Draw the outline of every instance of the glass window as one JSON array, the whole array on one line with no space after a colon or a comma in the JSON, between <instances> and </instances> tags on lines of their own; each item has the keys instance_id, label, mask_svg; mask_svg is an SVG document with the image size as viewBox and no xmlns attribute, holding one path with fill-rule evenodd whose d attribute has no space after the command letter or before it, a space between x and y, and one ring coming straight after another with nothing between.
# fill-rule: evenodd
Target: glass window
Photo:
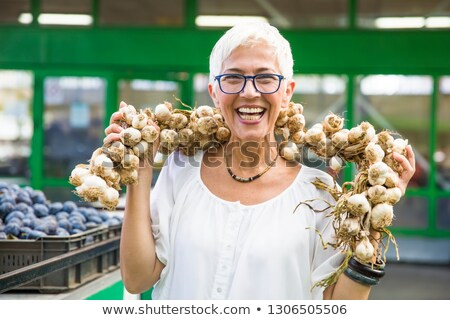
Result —
<instances>
[{"instance_id":1,"label":"glass window","mask_svg":"<svg viewBox=\"0 0 450 320\"><path fill-rule=\"evenodd\" d=\"M437 114L437 133L436 150L434 154L434 161L436 162L437 170L436 181L438 188L448 190L450 190L450 143L449 145L450 137L450 77L449 76L441 78L439 88L439 102Z\"/></svg>"},{"instance_id":2,"label":"glass window","mask_svg":"<svg viewBox=\"0 0 450 320\"><path fill-rule=\"evenodd\" d=\"M41 13L51 13L74 14L90 14L92 10L92 0L66 0L62 1L58 0L41 0Z\"/></svg>"},{"instance_id":3,"label":"glass window","mask_svg":"<svg viewBox=\"0 0 450 320\"><path fill-rule=\"evenodd\" d=\"M237 0L220 0L216 1L198 0L198 14L204 16L256 16L265 18L273 25L283 29L308 28L333 28L346 27L347 23L347 0L323 0L311 1L303 0L299 1L283 0L272 1L268 0L243 1Z\"/></svg>"},{"instance_id":4,"label":"glass window","mask_svg":"<svg viewBox=\"0 0 450 320\"><path fill-rule=\"evenodd\" d=\"M209 74L204 73L206 74L195 74L194 79L194 105L197 106L205 105L214 106L213 102L208 92L209 76Z\"/></svg>"},{"instance_id":5,"label":"glass window","mask_svg":"<svg viewBox=\"0 0 450 320\"><path fill-rule=\"evenodd\" d=\"M364 28L385 28L389 29L404 28L450 28L450 8L447 3L440 0L429 0L425 1L421 0L358 0L358 26Z\"/></svg>"},{"instance_id":6,"label":"glass window","mask_svg":"<svg viewBox=\"0 0 450 320\"><path fill-rule=\"evenodd\" d=\"M99 25L136 26L182 26L184 23L185 0L150 1L146 0L129 0L125 1L119 0L100 0L99 13Z\"/></svg>"},{"instance_id":7,"label":"glass window","mask_svg":"<svg viewBox=\"0 0 450 320\"><path fill-rule=\"evenodd\" d=\"M397 228L418 229L423 229L427 228L428 224L428 199L423 197L403 197L394 207L394 213L395 217L393 223L393 227Z\"/></svg>"},{"instance_id":8,"label":"glass window","mask_svg":"<svg viewBox=\"0 0 450 320\"><path fill-rule=\"evenodd\" d=\"M432 87L432 77L424 76L380 75L372 75L370 76L362 76L357 79L358 87L356 94L356 107L355 114L357 122L368 121L373 124L377 132L387 129L400 134L403 138L407 139L412 146L416 157L416 172L409 184L410 187L423 187L427 185L428 179L429 161L428 157L429 153L430 111Z\"/></svg>"},{"instance_id":9,"label":"glass window","mask_svg":"<svg viewBox=\"0 0 450 320\"><path fill-rule=\"evenodd\" d=\"M105 80L95 77L47 77L44 82L44 102L45 106L44 115L44 177L61 178L67 178L76 164L87 163L95 149L101 146L104 133L103 123L105 106L105 90L106 84Z\"/></svg>"},{"instance_id":10,"label":"glass window","mask_svg":"<svg viewBox=\"0 0 450 320\"><path fill-rule=\"evenodd\" d=\"M143 109L149 107L153 108L157 105L166 101L171 102L174 106L178 105L174 97L179 98L181 93L178 83L173 81L156 80L134 79L129 80L119 80L119 101L124 101L138 108Z\"/></svg>"},{"instance_id":11,"label":"glass window","mask_svg":"<svg viewBox=\"0 0 450 320\"><path fill-rule=\"evenodd\" d=\"M29 170L29 159L31 152L31 141L33 133L32 101L33 95L33 77L31 72L25 71L16 71L0 70L0 171L0 179L4 181L7 180L13 183L29 184L30 173Z\"/></svg>"},{"instance_id":12,"label":"glass window","mask_svg":"<svg viewBox=\"0 0 450 320\"><path fill-rule=\"evenodd\" d=\"M450 230L450 199L446 198L448 199L438 199L437 204L437 228L440 229Z\"/></svg>"},{"instance_id":13,"label":"glass window","mask_svg":"<svg viewBox=\"0 0 450 320\"><path fill-rule=\"evenodd\" d=\"M31 23L31 16L29 15L31 11L30 0L0 0L0 24L17 24L22 23L27 24ZM19 19L22 15L22 19L25 17L22 14L29 14L28 15L25 16L29 16L24 20L20 20L23 22L19 22Z\"/></svg>"}]
</instances>

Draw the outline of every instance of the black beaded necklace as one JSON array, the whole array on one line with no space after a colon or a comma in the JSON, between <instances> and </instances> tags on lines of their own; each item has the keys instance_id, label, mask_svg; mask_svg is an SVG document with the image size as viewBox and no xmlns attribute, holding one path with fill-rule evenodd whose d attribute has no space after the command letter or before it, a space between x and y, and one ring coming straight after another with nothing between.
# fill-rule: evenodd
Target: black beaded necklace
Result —
<instances>
[{"instance_id":1,"label":"black beaded necklace","mask_svg":"<svg viewBox=\"0 0 450 320\"><path fill-rule=\"evenodd\" d=\"M276 162L278 157L278 153L277 152L275 159L271 161L271 163L261 172L251 177L246 178L240 177L233 173L228 162L228 157L225 157L227 170L231 177L235 180L239 182L246 183L253 181L257 179L267 172L268 170L274 166Z\"/></svg>"}]
</instances>

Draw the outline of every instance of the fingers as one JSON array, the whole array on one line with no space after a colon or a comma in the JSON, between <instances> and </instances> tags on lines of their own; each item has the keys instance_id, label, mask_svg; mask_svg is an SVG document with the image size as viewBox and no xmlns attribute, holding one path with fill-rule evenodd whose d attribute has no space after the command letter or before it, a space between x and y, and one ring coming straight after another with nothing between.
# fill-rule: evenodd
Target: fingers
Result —
<instances>
[{"instance_id":1,"label":"fingers","mask_svg":"<svg viewBox=\"0 0 450 320\"><path fill-rule=\"evenodd\" d=\"M413 169L415 172L415 156L413 151L411 145L409 145L406 147L407 153L407 158Z\"/></svg>"},{"instance_id":2,"label":"fingers","mask_svg":"<svg viewBox=\"0 0 450 320\"><path fill-rule=\"evenodd\" d=\"M120 139L120 133L112 133L108 134L103 140L103 143L106 144L108 144L115 141L119 141Z\"/></svg>"}]
</instances>

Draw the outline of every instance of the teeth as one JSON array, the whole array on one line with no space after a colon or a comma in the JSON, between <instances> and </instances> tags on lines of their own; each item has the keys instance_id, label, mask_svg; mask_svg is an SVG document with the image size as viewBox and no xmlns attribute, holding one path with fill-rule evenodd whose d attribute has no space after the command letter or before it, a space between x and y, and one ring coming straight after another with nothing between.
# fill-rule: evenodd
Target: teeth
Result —
<instances>
[{"instance_id":1,"label":"teeth","mask_svg":"<svg viewBox=\"0 0 450 320\"><path fill-rule=\"evenodd\" d=\"M240 108L237 110L241 113L260 113L264 111L264 109L262 108Z\"/></svg>"},{"instance_id":2,"label":"teeth","mask_svg":"<svg viewBox=\"0 0 450 320\"><path fill-rule=\"evenodd\" d=\"M258 120L263 116L261 115L242 115L241 113L240 117L241 119L246 120Z\"/></svg>"}]
</instances>

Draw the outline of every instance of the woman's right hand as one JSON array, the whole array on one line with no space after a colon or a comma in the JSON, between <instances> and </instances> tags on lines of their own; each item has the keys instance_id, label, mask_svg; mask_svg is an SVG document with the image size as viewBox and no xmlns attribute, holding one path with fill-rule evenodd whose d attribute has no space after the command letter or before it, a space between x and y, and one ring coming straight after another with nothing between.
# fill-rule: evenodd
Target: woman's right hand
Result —
<instances>
[{"instance_id":1,"label":"woman's right hand","mask_svg":"<svg viewBox=\"0 0 450 320\"><path fill-rule=\"evenodd\" d=\"M117 123L122 119L122 114L120 111L116 111L111 115L110 120L110 125L105 129L105 133L106 137L102 140L104 144L109 144L115 141L120 141L121 132L125 129ZM155 156L159 147L159 136L158 139L154 141L152 151L153 149L153 160ZM149 118L148 125L154 126L157 130L159 134L160 128L151 120ZM127 106L127 104L122 101L119 106L119 110Z\"/></svg>"}]
</instances>

